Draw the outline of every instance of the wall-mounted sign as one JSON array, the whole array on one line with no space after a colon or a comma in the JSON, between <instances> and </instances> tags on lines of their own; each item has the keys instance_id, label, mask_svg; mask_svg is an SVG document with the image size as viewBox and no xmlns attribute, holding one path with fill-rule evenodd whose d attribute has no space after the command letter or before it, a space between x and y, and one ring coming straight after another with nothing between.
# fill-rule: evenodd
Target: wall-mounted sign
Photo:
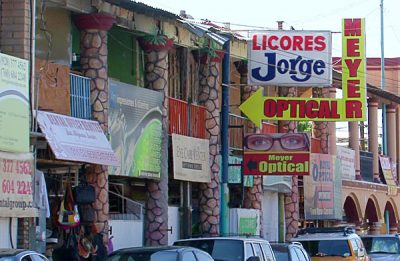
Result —
<instances>
[{"instance_id":1,"label":"wall-mounted sign","mask_svg":"<svg viewBox=\"0 0 400 261\"><path fill-rule=\"evenodd\" d=\"M386 182L388 191L387 190L388 195L393 196L397 195L397 184L395 180L395 178L392 171L392 164L389 158L390 157L380 156L379 155L379 159L381 170Z\"/></svg>"},{"instance_id":2,"label":"wall-mounted sign","mask_svg":"<svg viewBox=\"0 0 400 261\"><path fill-rule=\"evenodd\" d=\"M238 108L253 122L260 128L261 120L287 120L310 121L362 121L366 120L366 78L364 24L364 19L344 19L343 24L343 43L342 66L343 70L342 75L342 83L343 99L323 98L302 98L280 97L264 97L262 87ZM310 84L305 86L311 86Z\"/></svg>"},{"instance_id":3,"label":"wall-mounted sign","mask_svg":"<svg viewBox=\"0 0 400 261\"><path fill-rule=\"evenodd\" d=\"M341 175L342 179L355 180L355 151L349 148L341 147L342 146L337 146L337 159L339 163Z\"/></svg>"},{"instance_id":4,"label":"wall-mounted sign","mask_svg":"<svg viewBox=\"0 0 400 261\"><path fill-rule=\"evenodd\" d=\"M207 183L211 182L210 170L209 163L209 140L190 137L185 136L176 134L172 134L173 165L174 169L174 179L195 182L202 182Z\"/></svg>"},{"instance_id":5,"label":"wall-mounted sign","mask_svg":"<svg viewBox=\"0 0 400 261\"><path fill-rule=\"evenodd\" d=\"M47 140L54 154L57 159L92 163L104 165L119 165L119 162L106 137L102 129L97 121L86 120L48 112L38 111L37 114L37 118L39 125Z\"/></svg>"},{"instance_id":6,"label":"wall-mounted sign","mask_svg":"<svg viewBox=\"0 0 400 261\"><path fill-rule=\"evenodd\" d=\"M228 167L228 184L234 184L241 185L242 183L242 169L241 165L242 163L242 159L241 157L233 156L229 156L228 161L229 166ZM254 183L254 177L250 175L244 175L243 184L244 187L253 187ZM222 179L222 168L219 168L219 175L221 181ZM222 162L222 158L220 154L219 158L219 162Z\"/></svg>"},{"instance_id":7,"label":"wall-mounted sign","mask_svg":"<svg viewBox=\"0 0 400 261\"><path fill-rule=\"evenodd\" d=\"M155 91L111 80L109 80L109 129L111 145L117 156L120 161L119 165L115 167L109 167L109 174L145 178L156 179L160 179L161 163L162 123L162 115L161 111L163 99L162 93Z\"/></svg>"},{"instance_id":8,"label":"wall-mounted sign","mask_svg":"<svg viewBox=\"0 0 400 261\"><path fill-rule=\"evenodd\" d=\"M29 152L29 69L29 62L26 60L0 53L0 108L0 150L14 152Z\"/></svg>"},{"instance_id":9,"label":"wall-mounted sign","mask_svg":"<svg viewBox=\"0 0 400 261\"><path fill-rule=\"evenodd\" d=\"M258 32L251 35L251 39L248 44L249 59L248 66L248 83L251 85L279 85L302 86L330 86L332 82L331 55L332 44L331 43L331 32L327 31L307 31L283 30L277 31L270 31Z\"/></svg>"},{"instance_id":10,"label":"wall-mounted sign","mask_svg":"<svg viewBox=\"0 0 400 261\"><path fill-rule=\"evenodd\" d=\"M243 144L244 146L244 160L243 167L244 175L309 175L310 165L310 139L308 133L272 133L268 134L246 134Z\"/></svg>"},{"instance_id":11,"label":"wall-mounted sign","mask_svg":"<svg viewBox=\"0 0 400 261\"><path fill-rule=\"evenodd\" d=\"M33 205L33 174L34 170L33 163L33 155L29 153L20 154L0 152L0 217L37 217L37 210Z\"/></svg>"},{"instance_id":12,"label":"wall-mounted sign","mask_svg":"<svg viewBox=\"0 0 400 261\"><path fill-rule=\"evenodd\" d=\"M338 165L335 156L324 154L311 154L311 171L310 175L303 178L304 184L304 206L305 218L312 220L318 219L325 220L333 219L340 220L342 217L341 184L341 180Z\"/></svg>"}]
</instances>

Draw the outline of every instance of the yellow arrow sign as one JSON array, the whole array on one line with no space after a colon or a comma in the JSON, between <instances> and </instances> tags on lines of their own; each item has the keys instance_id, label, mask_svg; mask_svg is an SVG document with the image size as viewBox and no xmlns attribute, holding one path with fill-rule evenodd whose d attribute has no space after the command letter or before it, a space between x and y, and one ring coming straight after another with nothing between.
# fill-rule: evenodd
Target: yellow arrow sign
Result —
<instances>
[{"instance_id":1,"label":"yellow arrow sign","mask_svg":"<svg viewBox=\"0 0 400 261\"><path fill-rule=\"evenodd\" d=\"M279 97L264 97L261 88L248 99L238 108L257 126L260 127L262 120L286 120L309 121L359 121L364 120L363 103L358 99L347 99L315 98Z\"/></svg>"}]
</instances>

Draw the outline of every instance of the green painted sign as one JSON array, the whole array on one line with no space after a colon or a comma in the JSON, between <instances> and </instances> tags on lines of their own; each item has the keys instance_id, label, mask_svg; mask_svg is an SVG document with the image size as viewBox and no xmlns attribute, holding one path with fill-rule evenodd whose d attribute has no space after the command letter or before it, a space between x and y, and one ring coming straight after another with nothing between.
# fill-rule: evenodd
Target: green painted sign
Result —
<instances>
[{"instance_id":1,"label":"green painted sign","mask_svg":"<svg viewBox=\"0 0 400 261\"><path fill-rule=\"evenodd\" d=\"M29 152L29 69L29 61L0 53L0 150L12 152Z\"/></svg>"},{"instance_id":2,"label":"green painted sign","mask_svg":"<svg viewBox=\"0 0 400 261\"><path fill-rule=\"evenodd\" d=\"M239 220L239 234L245 234L256 235L257 231L257 217L241 217Z\"/></svg>"}]
</instances>

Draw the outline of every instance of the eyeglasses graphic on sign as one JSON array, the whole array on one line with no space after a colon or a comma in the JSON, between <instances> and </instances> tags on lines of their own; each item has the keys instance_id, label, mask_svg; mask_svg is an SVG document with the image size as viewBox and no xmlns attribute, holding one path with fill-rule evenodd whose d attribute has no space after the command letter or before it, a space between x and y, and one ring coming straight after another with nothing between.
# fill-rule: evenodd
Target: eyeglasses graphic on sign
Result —
<instances>
[{"instance_id":1,"label":"eyeglasses graphic on sign","mask_svg":"<svg viewBox=\"0 0 400 261\"><path fill-rule=\"evenodd\" d=\"M245 149L261 151L309 151L309 146L310 144L308 135L305 133L288 133L284 134L280 133L275 133L271 134L250 134L245 137L244 144Z\"/></svg>"}]
</instances>

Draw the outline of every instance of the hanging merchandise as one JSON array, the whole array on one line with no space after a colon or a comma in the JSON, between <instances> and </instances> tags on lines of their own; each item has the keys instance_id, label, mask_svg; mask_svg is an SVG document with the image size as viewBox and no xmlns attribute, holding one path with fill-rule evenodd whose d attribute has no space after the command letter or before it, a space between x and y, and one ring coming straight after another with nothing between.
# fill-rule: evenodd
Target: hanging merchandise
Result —
<instances>
[{"instance_id":1,"label":"hanging merchandise","mask_svg":"<svg viewBox=\"0 0 400 261\"><path fill-rule=\"evenodd\" d=\"M80 223L80 219L77 205L74 202L71 186L71 185L68 181L67 183L64 198L61 202L59 211L58 216L58 222L60 226L64 229L67 229L75 227L79 225Z\"/></svg>"},{"instance_id":2,"label":"hanging merchandise","mask_svg":"<svg viewBox=\"0 0 400 261\"><path fill-rule=\"evenodd\" d=\"M66 238L64 238L63 245L54 249L52 253L52 257L54 261L79 261L80 259L78 253L77 239L74 231L71 230L70 232L66 234Z\"/></svg>"},{"instance_id":3,"label":"hanging merchandise","mask_svg":"<svg viewBox=\"0 0 400 261\"><path fill-rule=\"evenodd\" d=\"M73 190L73 194L75 202L75 203L79 205L84 204L90 204L95 202L95 188L85 182L81 182L79 185L74 187Z\"/></svg>"},{"instance_id":4,"label":"hanging merchandise","mask_svg":"<svg viewBox=\"0 0 400 261\"><path fill-rule=\"evenodd\" d=\"M90 204L82 204L84 205L79 205L78 209L79 211L80 219L80 223L84 225L88 225L92 224L95 220L95 211L92 205Z\"/></svg>"}]
</instances>

